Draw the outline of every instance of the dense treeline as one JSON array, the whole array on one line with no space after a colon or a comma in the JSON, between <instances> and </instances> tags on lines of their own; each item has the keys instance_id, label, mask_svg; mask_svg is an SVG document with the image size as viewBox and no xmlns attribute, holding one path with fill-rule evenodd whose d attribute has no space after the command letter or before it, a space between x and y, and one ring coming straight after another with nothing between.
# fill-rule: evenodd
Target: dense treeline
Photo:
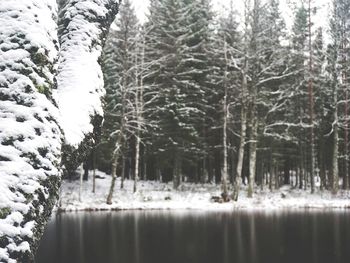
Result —
<instances>
[{"instance_id":1,"label":"dense treeline","mask_svg":"<svg viewBox=\"0 0 350 263\"><path fill-rule=\"evenodd\" d=\"M216 16L211 10L210 0L171 0L151 1L147 23L140 24L129 1L125 0L119 16L105 46L104 71L106 83L105 116L102 138L96 150L98 168L112 173L114 178L118 175L135 179L135 192L138 179L173 181L176 190L183 181L204 182L221 182L224 198L228 197L228 186L233 185L233 198L237 199L241 182L248 184L248 195L252 196L256 186L275 189L286 183L299 188L310 188L313 193L316 187L337 192L341 182L343 188L349 189L348 117L348 87L350 2L342 0L333 0L329 10L329 26L325 28L318 27L314 21L318 3L307 0L295 6L293 26L288 31L277 0L242 0L245 6L243 15L239 15L233 8L233 1L224 15ZM113 180L110 197L113 192L115 180Z\"/></svg>"}]
</instances>

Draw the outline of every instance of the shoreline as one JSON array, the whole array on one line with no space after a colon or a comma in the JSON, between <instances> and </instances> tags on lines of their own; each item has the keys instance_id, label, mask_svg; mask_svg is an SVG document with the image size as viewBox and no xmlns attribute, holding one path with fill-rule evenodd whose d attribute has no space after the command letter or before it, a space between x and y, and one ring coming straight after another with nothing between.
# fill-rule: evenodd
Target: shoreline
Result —
<instances>
[{"instance_id":1,"label":"shoreline","mask_svg":"<svg viewBox=\"0 0 350 263\"><path fill-rule=\"evenodd\" d=\"M63 181L59 202L54 211L65 212L84 211L88 212L101 211L147 210L190 210L213 211L230 211L245 210L250 211L269 210L273 211L284 210L294 210L299 209L306 210L345 210L350 209L350 191L340 190L336 196L333 196L330 191L322 190L324 191L317 190L313 195L308 191L295 189L287 185L271 193L268 189L263 190L256 188L254 194L254 198L247 198L246 193L246 187L242 186L239 197L237 202L218 203L211 200L212 196L220 196L220 185L210 184L204 184L184 183L179 190L172 190L172 183L164 183L152 181L139 181L138 186L138 191L133 193L133 180L125 180L124 185L124 190L119 188L121 178L117 178L115 191L112 205L106 205L106 197L108 190L111 177L101 172L98 172L101 178L96 180L96 194L92 193L92 180L84 182L81 189L81 194L79 195L80 186L78 181Z\"/></svg>"}]
</instances>

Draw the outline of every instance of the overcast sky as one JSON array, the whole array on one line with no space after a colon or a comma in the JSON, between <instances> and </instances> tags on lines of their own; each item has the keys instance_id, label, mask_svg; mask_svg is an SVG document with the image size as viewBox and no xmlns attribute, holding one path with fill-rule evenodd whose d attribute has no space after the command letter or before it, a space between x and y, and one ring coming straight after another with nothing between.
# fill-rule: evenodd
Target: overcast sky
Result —
<instances>
[{"instance_id":1,"label":"overcast sky","mask_svg":"<svg viewBox=\"0 0 350 263\"><path fill-rule=\"evenodd\" d=\"M327 26L328 20L327 13L328 5L332 0L314 0L314 2L318 4L316 5L321 7L316 16L314 17L314 21L317 26L323 26L323 27ZM292 7L291 2L300 2L300 0L280 0L280 6L288 26L291 26L293 16L291 7ZM132 0L134 6L138 16L141 21L145 21L145 14L147 11L147 7L149 3L149 0ZM217 12L223 12L229 6L230 0L212 0L214 10ZM243 0L234 0L234 6L237 11L242 12L243 8Z\"/></svg>"}]
</instances>

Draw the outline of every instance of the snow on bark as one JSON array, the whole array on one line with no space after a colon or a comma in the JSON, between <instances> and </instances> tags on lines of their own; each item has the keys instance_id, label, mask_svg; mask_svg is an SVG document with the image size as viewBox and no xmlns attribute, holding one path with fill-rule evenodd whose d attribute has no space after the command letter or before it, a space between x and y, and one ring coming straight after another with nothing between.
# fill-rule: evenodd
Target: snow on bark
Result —
<instances>
[{"instance_id":1,"label":"snow on bark","mask_svg":"<svg viewBox=\"0 0 350 263\"><path fill-rule=\"evenodd\" d=\"M55 21L57 9L55 0L8 0L0 2L0 23L1 27L0 40L0 262L31 262L33 258L33 253L43 230L43 226L50 214L56 198L60 181L60 174L61 132L57 122L59 112L52 98L51 94L56 85L54 79L53 71L58 52L57 25Z\"/></svg>"},{"instance_id":2,"label":"snow on bark","mask_svg":"<svg viewBox=\"0 0 350 263\"><path fill-rule=\"evenodd\" d=\"M30 0L24 1L8 0L0 2L0 22L1 26L0 39L0 262L32 262L37 243L56 200L60 183L62 140L61 127L65 133L67 143L76 147L95 129L91 123L99 123L102 117L94 119L94 115L102 115L100 98L104 94L101 70L98 62L105 36L117 10L119 1L113 0L59 1L62 8L60 23L60 41L62 45L61 53L58 55L57 0ZM59 58L58 78L58 90L54 76Z\"/></svg>"},{"instance_id":3,"label":"snow on bark","mask_svg":"<svg viewBox=\"0 0 350 263\"><path fill-rule=\"evenodd\" d=\"M99 61L106 35L114 17L118 10L119 0L84 0L80 1L72 0L68 0L63 6L60 16L60 28L64 28L60 34L61 50L57 77L58 85L57 93L55 94L62 117L61 125L65 135L65 143L76 149L89 134L93 133L94 129L93 119L95 115L102 116L103 114L101 98L105 94L104 87L103 76Z\"/></svg>"}]
</instances>

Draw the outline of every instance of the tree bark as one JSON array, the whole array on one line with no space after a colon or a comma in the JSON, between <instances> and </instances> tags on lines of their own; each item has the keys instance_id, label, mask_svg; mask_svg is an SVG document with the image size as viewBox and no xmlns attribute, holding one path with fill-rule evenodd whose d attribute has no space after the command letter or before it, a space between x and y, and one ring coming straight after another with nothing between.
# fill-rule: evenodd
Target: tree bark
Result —
<instances>
[{"instance_id":1,"label":"tree bark","mask_svg":"<svg viewBox=\"0 0 350 263\"><path fill-rule=\"evenodd\" d=\"M93 156L92 155L93 162L93 188L92 192L95 193L96 187L96 148L94 148L93 150L93 154L92 152Z\"/></svg>"},{"instance_id":2,"label":"tree bark","mask_svg":"<svg viewBox=\"0 0 350 263\"><path fill-rule=\"evenodd\" d=\"M346 29L347 24L345 20L347 18L343 18L342 25L342 35L343 33L342 40L342 52L343 60L342 79L343 85L345 93L345 101L344 116L345 120L344 135L344 149L345 160L344 171L343 184L343 188L347 190L349 189L349 162L348 137L349 137L348 133L349 129L348 116L348 97L347 76L347 51L348 53L347 47L347 43L348 39L346 39Z\"/></svg>"},{"instance_id":3,"label":"tree bark","mask_svg":"<svg viewBox=\"0 0 350 263\"><path fill-rule=\"evenodd\" d=\"M181 183L181 165L180 156L178 150L175 150L174 168L173 171L173 186L176 191L179 187Z\"/></svg>"},{"instance_id":4,"label":"tree bark","mask_svg":"<svg viewBox=\"0 0 350 263\"><path fill-rule=\"evenodd\" d=\"M253 197L254 186L255 182L256 168L257 148L257 138L258 126L256 112L255 107L254 105L252 110L251 117L251 133L249 143L250 148L249 149L249 172L248 193L248 197L251 198Z\"/></svg>"},{"instance_id":5,"label":"tree bark","mask_svg":"<svg viewBox=\"0 0 350 263\"><path fill-rule=\"evenodd\" d=\"M339 168L338 164L339 148L339 134L338 127L339 123L338 112L338 88L336 83L333 88L333 104L334 108L333 117L333 142L332 163L332 173L331 178L332 192L334 195L338 193L339 187ZM334 75L332 80L336 81L337 77Z\"/></svg>"},{"instance_id":6,"label":"tree bark","mask_svg":"<svg viewBox=\"0 0 350 263\"><path fill-rule=\"evenodd\" d=\"M309 32L309 75L310 73L308 85L309 101L310 124L310 169L311 167L310 173L311 193L314 193L315 189L315 147L314 124L314 106L313 83L313 60L312 37L312 33L311 26L312 28L311 14L312 10L311 9L311 0L309 0L308 3L308 12L309 26L308 24Z\"/></svg>"},{"instance_id":7,"label":"tree bark","mask_svg":"<svg viewBox=\"0 0 350 263\"><path fill-rule=\"evenodd\" d=\"M227 183L228 177L228 166L227 161L228 157L227 148L227 131L228 113L227 100L228 92L227 81L228 67L227 46L226 39L224 39L224 50L225 64L226 66L224 74L224 88L223 109L223 139L222 137L223 143L223 165L221 177L222 195L224 201L228 201L228 185L227 187L228 181Z\"/></svg>"},{"instance_id":8,"label":"tree bark","mask_svg":"<svg viewBox=\"0 0 350 263\"><path fill-rule=\"evenodd\" d=\"M241 124L240 139L240 143L238 151L238 160L236 168L236 175L234 184L233 199L234 201L238 201L239 191L242 180L242 172L243 168L244 152L245 144L246 132L247 126L246 128L247 119L246 106L246 102L245 97L246 99L247 83L247 78L246 73L243 73L242 80L242 95L241 116ZM247 60L245 63L248 64ZM244 67L247 68L247 65Z\"/></svg>"},{"instance_id":9,"label":"tree bark","mask_svg":"<svg viewBox=\"0 0 350 263\"><path fill-rule=\"evenodd\" d=\"M0 262L33 262L35 252L47 221L58 196L61 179L61 154L62 136L59 124L59 113L55 102L51 93L57 88L54 78L54 68L58 54L58 50L56 1L52 0L35 1L31 0L24 1L8 0L0 2L0 23L1 27L0 42L0 169L1 179L0 190L2 195L0 211L1 228L0 235L1 250L0 257Z\"/></svg>"},{"instance_id":10,"label":"tree bark","mask_svg":"<svg viewBox=\"0 0 350 263\"><path fill-rule=\"evenodd\" d=\"M82 151L75 155L66 152L67 148L62 148L63 135L60 131L65 130L61 121L62 109L56 106L61 105L57 99L62 97L52 95L63 89L66 83L70 83L71 92L78 90L74 99L80 98L81 81L87 76L78 76L69 69L74 68L74 61L67 58L77 55L79 49L87 42L93 42L96 50L103 44L105 35L118 9L118 1L104 0L98 1L100 10L106 11L99 14L94 14L76 6L77 1L60 1L64 10L60 10L60 35L57 30L57 4L55 0L46 0L38 1L30 0L24 1L8 0L0 3L0 20L1 28L7 29L0 36L0 68L6 68L0 72L0 113L7 112L0 117L0 134L11 134L5 139L0 135L0 163L3 181L14 185L1 184L1 192L9 198L8 209L1 211L2 219L8 219L9 224L7 229L14 227L18 228L18 234L0 234L1 246L3 250L0 256L0 262L33 262L36 249L42 233L59 193L59 187L61 179L61 156L69 163L76 163L72 166L77 167L85 157ZM75 28L74 25L83 23L92 23L96 30L84 36L85 42L75 41L78 37L84 34L82 28ZM98 58L97 53L88 51L85 55L89 58L89 63L85 62L80 64L97 63ZM65 68L67 74L63 74L61 69L57 76L58 86L54 76L58 59L61 63L58 68ZM95 117L90 118L91 111L86 111L86 116L95 125ZM21 213L21 220L11 220L12 217ZM100 90L100 86L96 83L92 83L96 89ZM90 142L93 135L88 133L87 137ZM8 126L10 119L6 116L12 116L13 121ZM7 56L15 51L17 56ZM10 152L17 152L18 156L13 154L9 157ZM77 11L76 15L68 17L67 12L71 15ZM91 0L92 5L85 5L91 7L96 1ZM21 127L17 129L16 123L20 123ZM79 64L80 53L76 57ZM91 128L89 132L93 133L95 129ZM15 196L17 200L13 200L11 196ZM20 244L22 249L16 250ZM14 49L10 43L15 43ZM10 32L12 27L16 31ZM25 231L21 230L26 225ZM17 167L25 167L24 170Z\"/></svg>"}]
</instances>

